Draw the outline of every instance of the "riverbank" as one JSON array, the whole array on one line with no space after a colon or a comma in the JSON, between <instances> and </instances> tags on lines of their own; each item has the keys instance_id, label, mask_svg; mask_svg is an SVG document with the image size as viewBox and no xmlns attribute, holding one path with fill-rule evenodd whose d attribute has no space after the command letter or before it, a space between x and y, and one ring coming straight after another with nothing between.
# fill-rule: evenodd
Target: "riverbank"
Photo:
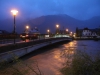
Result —
<instances>
[{"instance_id":1,"label":"riverbank","mask_svg":"<svg viewBox=\"0 0 100 75\"><path fill-rule=\"evenodd\" d=\"M83 51L76 51L75 55L74 53L72 57L73 58L70 58L69 61L68 60L65 62L65 66L61 69L61 71L63 74L64 75L100 75L100 56L98 52L95 56L90 55L87 53ZM73 60L70 61L70 59L71 59ZM70 62L68 63L66 62Z\"/></svg>"},{"instance_id":2,"label":"riverbank","mask_svg":"<svg viewBox=\"0 0 100 75\"><path fill-rule=\"evenodd\" d=\"M73 40L93 40L97 41L100 40L100 38L87 38L80 37L76 38L73 38Z\"/></svg>"}]
</instances>

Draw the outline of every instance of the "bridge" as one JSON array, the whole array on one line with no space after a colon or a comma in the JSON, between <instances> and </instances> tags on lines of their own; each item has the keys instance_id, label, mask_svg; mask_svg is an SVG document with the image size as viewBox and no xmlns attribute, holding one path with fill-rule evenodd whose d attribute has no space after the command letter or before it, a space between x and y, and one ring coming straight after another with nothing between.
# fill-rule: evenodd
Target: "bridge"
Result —
<instances>
[{"instance_id":1,"label":"bridge","mask_svg":"<svg viewBox=\"0 0 100 75\"><path fill-rule=\"evenodd\" d=\"M10 61L16 58L17 57L18 58L23 56L31 52L43 47L57 43L65 41L66 42L68 42L72 40L72 39L67 37L64 37L60 38L53 38L38 40L28 42L24 42L20 43L12 44L5 45L0 47L0 62L5 61Z\"/></svg>"}]
</instances>

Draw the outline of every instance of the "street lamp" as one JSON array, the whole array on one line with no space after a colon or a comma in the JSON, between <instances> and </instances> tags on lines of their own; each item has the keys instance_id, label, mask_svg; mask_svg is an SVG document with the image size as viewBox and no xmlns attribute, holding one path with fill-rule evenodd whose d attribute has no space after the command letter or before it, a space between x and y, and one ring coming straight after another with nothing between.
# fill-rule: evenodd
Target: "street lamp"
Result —
<instances>
[{"instance_id":1,"label":"street lamp","mask_svg":"<svg viewBox=\"0 0 100 75\"><path fill-rule=\"evenodd\" d=\"M57 35L59 32L59 25L57 23L56 27Z\"/></svg>"},{"instance_id":2,"label":"street lamp","mask_svg":"<svg viewBox=\"0 0 100 75\"><path fill-rule=\"evenodd\" d=\"M26 34L25 39L25 43L28 35L28 31L29 27L28 24L25 28L25 32Z\"/></svg>"},{"instance_id":3,"label":"street lamp","mask_svg":"<svg viewBox=\"0 0 100 75\"><path fill-rule=\"evenodd\" d=\"M66 33L68 34L68 29L66 29Z\"/></svg>"},{"instance_id":4,"label":"street lamp","mask_svg":"<svg viewBox=\"0 0 100 75\"><path fill-rule=\"evenodd\" d=\"M47 31L49 35L50 31L50 30L48 29Z\"/></svg>"},{"instance_id":5,"label":"street lamp","mask_svg":"<svg viewBox=\"0 0 100 75\"><path fill-rule=\"evenodd\" d=\"M59 25L56 25L56 28L59 28Z\"/></svg>"},{"instance_id":6,"label":"street lamp","mask_svg":"<svg viewBox=\"0 0 100 75\"><path fill-rule=\"evenodd\" d=\"M26 26L26 29L29 29L29 26Z\"/></svg>"},{"instance_id":7,"label":"street lamp","mask_svg":"<svg viewBox=\"0 0 100 75\"><path fill-rule=\"evenodd\" d=\"M68 29L66 29L66 32L68 32Z\"/></svg>"},{"instance_id":8,"label":"street lamp","mask_svg":"<svg viewBox=\"0 0 100 75\"><path fill-rule=\"evenodd\" d=\"M70 32L70 36L72 36L72 32Z\"/></svg>"},{"instance_id":9,"label":"street lamp","mask_svg":"<svg viewBox=\"0 0 100 75\"><path fill-rule=\"evenodd\" d=\"M31 28L27 25L25 28L25 32L28 33L28 29Z\"/></svg>"},{"instance_id":10,"label":"street lamp","mask_svg":"<svg viewBox=\"0 0 100 75\"><path fill-rule=\"evenodd\" d=\"M15 16L17 15L18 11L16 10L11 10L12 13L14 17L14 32L13 30L14 36L14 45L15 43L15 27L16 29L15 20Z\"/></svg>"},{"instance_id":11,"label":"street lamp","mask_svg":"<svg viewBox=\"0 0 100 75\"><path fill-rule=\"evenodd\" d=\"M74 39L76 37L76 33L74 33L73 35Z\"/></svg>"},{"instance_id":12,"label":"street lamp","mask_svg":"<svg viewBox=\"0 0 100 75\"><path fill-rule=\"evenodd\" d=\"M72 34L72 32L69 33Z\"/></svg>"}]
</instances>

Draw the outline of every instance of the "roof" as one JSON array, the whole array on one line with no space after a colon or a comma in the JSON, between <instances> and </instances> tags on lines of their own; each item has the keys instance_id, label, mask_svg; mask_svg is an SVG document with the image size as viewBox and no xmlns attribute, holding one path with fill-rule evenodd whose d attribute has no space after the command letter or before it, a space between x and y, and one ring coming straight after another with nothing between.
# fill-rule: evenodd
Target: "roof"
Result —
<instances>
[{"instance_id":1,"label":"roof","mask_svg":"<svg viewBox=\"0 0 100 75\"><path fill-rule=\"evenodd\" d=\"M9 34L9 32L5 30L0 30L0 34Z\"/></svg>"},{"instance_id":2,"label":"roof","mask_svg":"<svg viewBox=\"0 0 100 75\"><path fill-rule=\"evenodd\" d=\"M89 30L87 27L82 30Z\"/></svg>"},{"instance_id":3,"label":"roof","mask_svg":"<svg viewBox=\"0 0 100 75\"><path fill-rule=\"evenodd\" d=\"M38 31L34 29L35 30L30 30L30 32L35 33L40 33Z\"/></svg>"}]
</instances>

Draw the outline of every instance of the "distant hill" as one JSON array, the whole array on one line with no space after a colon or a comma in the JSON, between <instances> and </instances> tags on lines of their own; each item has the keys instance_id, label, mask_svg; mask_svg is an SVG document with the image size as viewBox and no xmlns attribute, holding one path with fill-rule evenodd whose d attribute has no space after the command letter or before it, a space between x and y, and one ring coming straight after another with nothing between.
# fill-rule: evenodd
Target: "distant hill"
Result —
<instances>
[{"instance_id":1,"label":"distant hill","mask_svg":"<svg viewBox=\"0 0 100 75\"><path fill-rule=\"evenodd\" d=\"M47 16L43 16L29 21L29 23L33 23L33 25L37 25L39 28L40 29L43 31L44 32L46 32L46 29L50 28L49 29L51 30L52 28L53 33L55 31L56 27L55 28L56 24L59 24L60 25L60 29L61 29L65 28L63 29L70 28L68 29L72 31L73 29L74 31L74 28L82 24L80 23L83 22L76 19L69 17L71 16L63 15L49 15ZM45 29L45 30L43 30L41 29Z\"/></svg>"},{"instance_id":2,"label":"distant hill","mask_svg":"<svg viewBox=\"0 0 100 75\"><path fill-rule=\"evenodd\" d=\"M24 29L26 24L28 24L32 27L36 27L34 26L39 27L37 28L41 31L39 32L46 33L46 31L48 28L53 32L55 32L56 27L54 26L57 24L61 25L60 26L60 29L66 29L67 28L71 31L75 31L76 27L82 28L87 27L92 28L96 28L100 26L100 16L98 17L99 16L95 17L91 18L92 19L81 21L83 20L78 20L67 15L46 15L48 16L43 16L33 19L28 20L30 19L26 20L28 21L23 21L22 23L21 19L19 20L17 20L16 25L17 31L22 32ZM5 26L10 26L7 28L10 28L10 30L13 29L13 25L12 18L11 20L1 21L0 20L0 25L4 25ZM3 30L5 29L3 28L7 29L4 27L2 26Z\"/></svg>"},{"instance_id":3,"label":"distant hill","mask_svg":"<svg viewBox=\"0 0 100 75\"><path fill-rule=\"evenodd\" d=\"M29 20L28 22L30 25L37 26L41 31L46 32L46 29L49 29L47 28L52 29L53 33L54 32L56 28L55 27L56 24L59 24L60 25L60 29L64 29L62 28L66 29L67 28L71 31L75 31L76 26L77 27L82 28L87 27L92 28L96 28L100 26L100 17L94 17L88 20L83 21L79 20L76 19L66 15L50 15L46 16L38 17L39 18Z\"/></svg>"}]
</instances>

